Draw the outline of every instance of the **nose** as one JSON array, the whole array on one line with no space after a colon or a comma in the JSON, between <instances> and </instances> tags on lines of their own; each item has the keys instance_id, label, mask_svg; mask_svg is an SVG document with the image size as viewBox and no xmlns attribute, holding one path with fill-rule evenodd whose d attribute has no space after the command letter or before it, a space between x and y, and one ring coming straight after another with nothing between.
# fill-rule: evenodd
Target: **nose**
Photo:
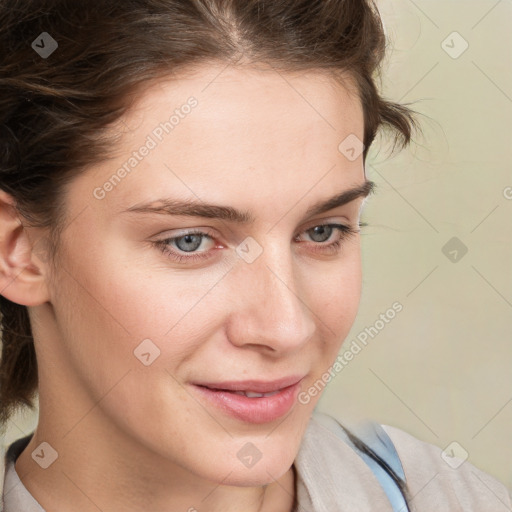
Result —
<instances>
[{"instance_id":1,"label":"nose","mask_svg":"<svg viewBox=\"0 0 512 512\"><path fill-rule=\"evenodd\" d=\"M315 319L317 314L308 303L308 292L315 284L300 278L293 257L288 247L267 244L260 256L251 263L240 261L232 271L232 292L236 298L233 302L235 306L228 323L227 334L231 343L236 346L253 346L277 356L300 350L314 335L316 327Z\"/></svg>"}]
</instances>

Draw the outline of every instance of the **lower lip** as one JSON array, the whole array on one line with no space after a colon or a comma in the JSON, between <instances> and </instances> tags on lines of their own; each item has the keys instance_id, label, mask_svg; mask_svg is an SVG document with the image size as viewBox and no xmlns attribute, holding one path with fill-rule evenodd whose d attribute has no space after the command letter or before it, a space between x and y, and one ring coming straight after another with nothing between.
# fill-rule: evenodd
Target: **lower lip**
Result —
<instances>
[{"instance_id":1,"label":"lower lip","mask_svg":"<svg viewBox=\"0 0 512 512\"><path fill-rule=\"evenodd\" d=\"M193 387L199 391L202 397L206 398L209 403L212 403L228 414L246 422L261 424L273 421L285 415L292 407L295 402L300 386L300 381L293 385L283 389L274 395L266 397L258 397L252 398L227 391L217 390L195 385Z\"/></svg>"}]
</instances>

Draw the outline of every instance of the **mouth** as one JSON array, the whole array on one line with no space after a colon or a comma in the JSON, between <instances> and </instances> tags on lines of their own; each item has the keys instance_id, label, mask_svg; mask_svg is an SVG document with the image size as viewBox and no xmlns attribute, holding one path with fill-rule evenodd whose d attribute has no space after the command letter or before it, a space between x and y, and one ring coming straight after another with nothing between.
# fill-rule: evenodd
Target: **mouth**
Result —
<instances>
[{"instance_id":1,"label":"mouth","mask_svg":"<svg viewBox=\"0 0 512 512\"><path fill-rule=\"evenodd\" d=\"M212 388L205 386L199 386L214 391L219 391L231 393L242 396L245 396L249 398L258 398L274 396L282 391L282 389L278 389L278 390L266 393L261 393L254 391L247 390L245 391L238 391L230 390L226 389Z\"/></svg>"},{"instance_id":2,"label":"mouth","mask_svg":"<svg viewBox=\"0 0 512 512\"><path fill-rule=\"evenodd\" d=\"M269 381L265 381L253 379L249 379L237 381L209 382L196 382L193 384L215 390L230 391L235 392L267 394L281 391L281 390L297 383L305 377L305 373L298 375L292 375Z\"/></svg>"},{"instance_id":3,"label":"mouth","mask_svg":"<svg viewBox=\"0 0 512 512\"><path fill-rule=\"evenodd\" d=\"M295 403L303 377L290 379L296 381L291 384L279 387L272 383L264 383L260 382L255 387L254 382L243 389L230 389L225 387L226 383L215 385L193 384L192 387L200 397L203 403L209 408L214 408L221 412L244 422L260 424L274 421L288 413ZM246 385L239 382L237 383L229 383L229 387L234 388ZM268 389L262 391L263 386Z\"/></svg>"}]
</instances>

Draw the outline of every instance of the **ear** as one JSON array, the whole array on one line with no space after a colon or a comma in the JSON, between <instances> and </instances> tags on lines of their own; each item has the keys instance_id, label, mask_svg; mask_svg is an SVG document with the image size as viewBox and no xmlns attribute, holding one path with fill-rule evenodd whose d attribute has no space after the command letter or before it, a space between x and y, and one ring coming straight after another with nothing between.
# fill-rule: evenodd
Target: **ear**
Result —
<instances>
[{"instance_id":1,"label":"ear","mask_svg":"<svg viewBox=\"0 0 512 512\"><path fill-rule=\"evenodd\" d=\"M36 257L27 229L23 224L15 206L15 202L11 195L0 189L0 294L12 302L22 305L31 306L39 305L49 300L49 296L46 281L44 260Z\"/></svg>"}]
</instances>

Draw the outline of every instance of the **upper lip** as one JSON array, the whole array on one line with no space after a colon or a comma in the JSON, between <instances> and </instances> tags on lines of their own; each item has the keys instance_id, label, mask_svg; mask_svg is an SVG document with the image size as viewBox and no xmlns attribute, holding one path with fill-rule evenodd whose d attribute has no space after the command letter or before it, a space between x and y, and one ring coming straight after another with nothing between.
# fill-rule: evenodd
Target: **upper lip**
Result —
<instances>
[{"instance_id":1,"label":"upper lip","mask_svg":"<svg viewBox=\"0 0 512 512\"><path fill-rule=\"evenodd\" d=\"M236 391L252 391L260 393L265 393L279 390L288 387L297 383L304 378L304 375L296 375L294 376L288 376L273 381L251 380L236 381L214 382L196 382L195 385L207 387L213 389Z\"/></svg>"}]
</instances>

